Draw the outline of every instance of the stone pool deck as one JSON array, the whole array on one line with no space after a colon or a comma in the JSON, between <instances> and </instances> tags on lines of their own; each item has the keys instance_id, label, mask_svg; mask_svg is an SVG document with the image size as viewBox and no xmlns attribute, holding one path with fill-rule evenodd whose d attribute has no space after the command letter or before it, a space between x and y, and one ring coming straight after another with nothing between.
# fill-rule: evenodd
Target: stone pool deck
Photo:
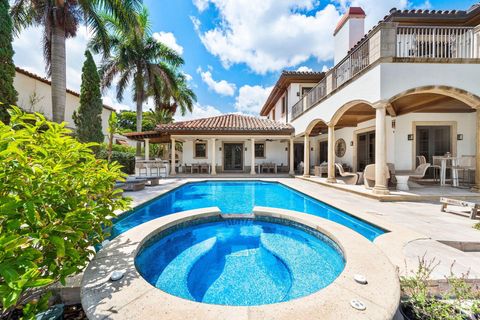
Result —
<instances>
[{"instance_id":1,"label":"stone pool deck","mask_svg":"<svg viewBox=\"0 0 480 320\"><path fill-rule=\"evenodd\" d=\"M476 222L467 218L440 212L440 205L435 202L381 202L348 192L334 189L301 179L287 178L259 178L253 180L273 181L279 182L344 211L391 231L377 238L374 243L387 255L391 262L399 268L401 275L416 268L419 258L424 256L428 261L434 258L440 263L432 275L435 279L442 280L452 272L458 276L469 272L469 278L480 280L480 231L471 228ZM212 180L212 178L171 178L162 180L160 186L150 187L138 192L124 193L133 199L133 206L140 205L160 195L186 183L196 181ZM465 252L455 248L461 246L470 247L471 252ZM226 178L230 180L252 180L239 178Z\"/></svg>"}]
</instances>

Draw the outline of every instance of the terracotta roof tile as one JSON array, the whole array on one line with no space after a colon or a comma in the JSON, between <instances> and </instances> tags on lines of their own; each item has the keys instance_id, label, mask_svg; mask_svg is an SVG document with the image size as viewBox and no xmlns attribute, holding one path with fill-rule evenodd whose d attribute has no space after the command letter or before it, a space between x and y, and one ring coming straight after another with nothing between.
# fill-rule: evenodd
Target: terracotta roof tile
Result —
<instances>
[{"instance_id":1,"label":"terracotta roof tile","mask_svg":"<svg viewBox=\"0 0 480 320\"><path fill-rule=\"evenodd\" d=\"M213 117L177 122L170 124L165 124L157 125L155 130L161 132L185 132L198 131L215 133L218 132L226 133L231 132L242 132L246 133L251 132L266 132L288 134L294 131L293 127L290 125L263 118L236 114L227 114Z\"/></svg>"}]
</instances>

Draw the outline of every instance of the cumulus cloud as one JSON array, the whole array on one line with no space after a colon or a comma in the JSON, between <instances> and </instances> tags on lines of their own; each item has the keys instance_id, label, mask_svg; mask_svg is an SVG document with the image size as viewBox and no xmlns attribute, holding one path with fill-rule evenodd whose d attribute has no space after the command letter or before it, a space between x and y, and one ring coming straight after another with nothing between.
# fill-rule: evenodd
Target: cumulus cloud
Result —
<instances>
[{"instance_id":1,"label":"cumulus cloud","mask_svg":"<svg viewBox=\"0 0 480 320\"><path fill-rule=\"evenodd\" d=\"M225 96L233 96L235 93L236 88L235 84L227 82L228 81L224 80L217 81L213 79L212 74L210 70L204 71L199 67L197 70L201 77L203 82L207 84L208 88L212 90L216 93Z\"/></svg>"},{"instance_id":2,"label":"cumulus cloud","mask_svg":"<svg viewBox=\"0 0 480 320\"><path fill-rule=\"evenodd\" d=\"M209 117L218 116L223 114L220 110L213 106L207 105L204 106L197 103L193 106L193 109L191 113L187 113L187 114L183 116L178 112L176 113L175 118L174 116L175 121L183 121L196 119Z\"/></svg>"},{"instance_id":3,"label":"cumulus cloud","mask_svg":"<svg viewBox=\"0 0 480 320\"><path fill-rule=\"evenodd\" d=\"M231 64L245 63L255 72L260 74L298 65L313 57L321 61L330 60L333 55L333 42L331 37L336 23L340 18L340 13L332 3L327 5L313 15L306 15L306 11L314 9L317 0L266 0L256 3L253 7L250 2L234 0L209 0L216 8L219 13L219 21L211 30L200 31L198 19L192 19L202 42L208 51L220 59L224 67L228 68Z\"/></svg>"},{"instance_id":4,"label":"cumulus cloud","mask_svg":"<svg viewBox=\"0 0 480 320\"><path fill-rule=\"evenodd\" d=\"M258 115L262 107L269 95L273 87L268 87L266 88L258 85L252 86L248 85L244 85L239 89L239 93L237 97L236 96L235 108L238 112L248 114L254 115Z\"/></svg>"},{"instance_id":5,"label":"cumulus cloud","mask_svg":"<svg viewBox=\"0 0 480 320\"><path fill-rule=\"evenodd\" d=\"M333 56L333 31L338 21L349 6L361 6L367 13L365 28L366 32L386 15L392 7L399 9L423 7L421 8L431 8L430 0L426 0L423 4L415 5L410 0L333 0L321 9L316 10L319 4L318 0L264 0L252 6L250 1L228 0L193 0L200 13L207 8L209 4L214 5L220 17L212 28L201 30L201 23L197 17L191 17L192 22L203 44L210 53L219 58L225 68L229 67L234 64L245 64L256 73L262 74L300 65L312 57L319 62L331 60ZM317 11L312 15L312 9Z\"/></svg>"},{"instance_id":6,"label":"cumulus cloud","mask_svg":"<svg viewBox=\"0 0 480 320\"><path fill-rule=\"evenodd\" d=\"M152 34L153 38L169 47L170 48L174 50L179 54L182 55L184 51L184 48L180 45L178 44L176 39L173 33L169 32L156 32Z\"/></svg>"},{"instance_id":7,"label":"cumulus cloud","mask_svg":"<svg viewBox=\"0 0 480 320\"><path fill-rule=\"evenodd\" d=\"M313 69L310 68L306 66L302 66L298 68L297 71L302 72L313 72Z\"/></svg>"}]
</instances>

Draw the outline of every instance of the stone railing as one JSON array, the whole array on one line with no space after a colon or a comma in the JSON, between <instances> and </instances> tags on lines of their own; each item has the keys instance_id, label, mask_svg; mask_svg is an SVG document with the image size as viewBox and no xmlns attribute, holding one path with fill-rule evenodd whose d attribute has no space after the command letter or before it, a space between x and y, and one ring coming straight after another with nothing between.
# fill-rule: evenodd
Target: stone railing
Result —
<instances>
[{"instance_id":1,"label":"stone railing","mask_svg":"<svg viewBox=\"0 0 480 320\"><path fill-rule=\"evenodd\" d=\"M324 78L291 108L290 120L294 120L313 107L318 105L321 101L354 78L374 63L383 58L414 58L447 59L466 59L479 58L479 47L480 29L471 27L446 27L412 26L406 27L391 23L381 23L354 47L344 59L326 73Z\"/></svg>"}]
</instances>

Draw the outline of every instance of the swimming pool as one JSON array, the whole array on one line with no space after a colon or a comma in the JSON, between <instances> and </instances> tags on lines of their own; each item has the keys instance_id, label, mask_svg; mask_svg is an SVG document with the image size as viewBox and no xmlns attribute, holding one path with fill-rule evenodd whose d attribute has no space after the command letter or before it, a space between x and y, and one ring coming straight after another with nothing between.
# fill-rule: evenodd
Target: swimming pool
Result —
<instances>
[{"instance_id":1,"label":"swimming pool","mask_svg":"<svg viewBox=\"0 0 480 320\"><path fill-rule=\"evenodd\" d=\"M343 225L357 232L372 241L378 236L386 232L378 227L335 208L277 182L255 181L203 181L188 183L161 196L147 203L120 217L114 224L111 232L114 237L145 222L170 214L183 211L208 207L219 207L223 214L251 214L254 206L272 207L302 212L325 218Z\"/></svg>"},{"instance_id":2,"label":"swimming pool","mask_svg":"<svg viewBox=\"0 0 480 320\"><path fill-rule=\"evenodd\" d=\"M323 289L335 280L346 266L343 254L335 242L320 232L288 221L278 219L252 220L233 218L210 221L198 220L190 225L165 230L146 242L135 259L135 264L140 274L153 286L175 296L202 303L233 306L252 306L283 302L303 297Z\"/></svg>"}]
</instances>

